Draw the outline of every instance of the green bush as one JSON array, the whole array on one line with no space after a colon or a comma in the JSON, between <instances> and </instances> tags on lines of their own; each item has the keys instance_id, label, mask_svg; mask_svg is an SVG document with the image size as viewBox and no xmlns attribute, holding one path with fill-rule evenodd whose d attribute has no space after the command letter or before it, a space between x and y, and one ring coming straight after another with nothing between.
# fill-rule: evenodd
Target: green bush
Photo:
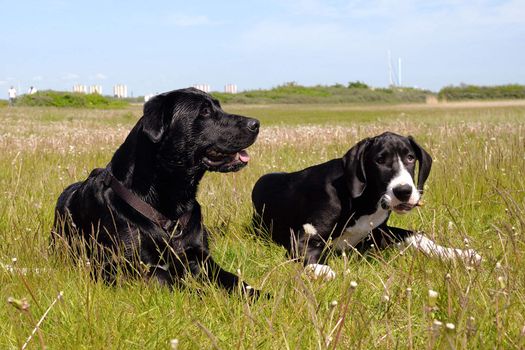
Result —
<instances>
[{"instance_id":1,"label":"green bush","mask_svg":"<svg viewBox=\"0 0 525 350\"><path fill-rule=\"evenodd\" d=\"M356 82L351 82L348 84L348 88L353 88L368 89L369 87L368 85L363 82L359 81L354 81Z\"/></svg>"},{"instance_id":2,"label":"green bush","mask_svg":"<svg viewBox=\"0 0 525 350\"><path fill-rule=\"evenodd\" d=\"M8 105L8 101L6 100L0 100L0 107L7 107Z\"/></svg>"},{"instance_id":3,"label":"green bush","mask_svg":"<svg viewBox=\"0 0 525 350\"><path fill-rule=\"evenodd\" d=\"M441 89L438 94L438 98L441 100L453 101L464 100L487 100L510 99L525 99L525 86L514 84L509 85L493 86L477 86L473 85L449 86Z\"/></svg>"},{"instance_id":4,"label":"green bush","mask_svg":"<svg viewBox=\"0 0 525 350\"><path fill-rule=\"evenodd\" d=\"M22 106L45 106L62 107L85 108L122 108L129 104L125 101L106 97L96 93L92 94L87 94L44 90L31 95L23 95L17 99L17 105Z\"/></svg>"},{"instance_id":5,"label":"green bush","mask_svg":"<svg viewBox=\"0 0 525 350\"><path fill-rule=\"evenodd\" d=\"M306 104L310 103L315 104L352 103L425 103L427 95L434 94L430 91L411 88L398 88L376 89L370 88L365 83L359 82L352 82L346 87L340 84L335 84L331 86L323 86L319 85L310 87L301 86L294 82L290 82L278 86L269 90L252 90L243 92L236 94L231 94L215 92L211 94L224 103L251 104L263 104L272 103L293 104L297 103Z\"/></svg>"}]
</instances>

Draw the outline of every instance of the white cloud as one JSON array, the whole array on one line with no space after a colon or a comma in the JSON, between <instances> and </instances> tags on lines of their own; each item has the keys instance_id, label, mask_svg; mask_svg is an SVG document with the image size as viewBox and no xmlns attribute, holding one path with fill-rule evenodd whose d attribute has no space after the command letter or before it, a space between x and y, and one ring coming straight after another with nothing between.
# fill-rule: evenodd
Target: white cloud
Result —
<instances>
[{"instance_id":1,"label":"white cloud","mask_svg":"<svg viewBox=\"0 0 525 350\"><path fill-rule=\"evenodd\" d=\"M525 18L525 2L519 0L503 1L496 5L488 6L484 6L477 8L474 6L462 6L463 17L470 20L471 23L483 25L505 25L514 24L523 27L523 18ZM474 17L469 15L474 12Z\"/></svg>"},{"instance_id":2,"label":"white cloud","mask_svg":"<svg viewBox=\"0 0 525 350\"><path fill-rule=\"evenodd\" d=\"M31 79L34 81L42 81L44 79L43 76L42 76L38 75L40 76L35 76Z\"/></svg>"},{"instance_id":3,"label":"white cloud","mask_svg":"<svg viewBox=\"0 0 525 350\"><path fill-rule=\"evenodd\" d=\"M74 80L79 78L79 75L78 75L74 73L68 73L64 74L61 78L63 80Z\"/></svg>"},{"instance_id":4,"label":"white cloud","mask_svg":"<svg viewBox=\"0 0 525 350\"><path fill-rule=\"evenodd\" d=\"M394 2L386 0L364 0L342 1L304 0L287 0L285 3L293 14L311 16L318 18L341 19L357 18L380 17L389 17L398 10L407 7L407 3L411 3L411 0L399 1Z\"/></svg>"},{"instance_id":5,"label":"white cloud","mask_svg":"<svg viewBox=\"0 0 525 350\"><path fill-rule=\"evenodd\" d=\"M101 73L96 73L94 76L90 77L90 79L95 80L106 80L107 78L107 76L105 74Z\"/></svg>"},{"instance_id":6,"label":"white cloud","mask_svg":"<svg viewBox=\"0 0 525 350\"><path fill-rule=\"evenodd\" d=\"M415 0L353 0L349 1L331 0L283 0L286 8L292 15L292 20L279 22L265 21L256 24L245 33L244 37L247 41L268 47L311 51L317 48L331 48L333 52L341 52L341 47L352 48L361 47L364 54L367 48L385 50L397 47L400 51L420 47L423 51L430 46L436 47L440 45L444 51L456 46L463 46L467 43L491 40L498 41L520 28L525 31L525 2L521 0L509 0L497 2L486 0L463 1L459 0L430 0L423 2Z\"/></svg>"},{"instance_id":7,"label":"white cloud","mask_svg":"<svg viewBox=\"0 0 525 350\"><path fill-rule=\"evenodd\" d=\"M248 50L263 51L270 49L282 49L283 52L292 53L296 50L303 51L321 51L329 47L336 47L342 43L352 41L352 34L348 32L341 26L337 24L325 23L293 24L288 22L266 21L257 24L242 35L242 46Z\"/></svg>"},{"instance_id":8,"label":"white cloud","mask_svg":"<svg viewBox=\"0 0 525 350\"><path fill-rule=\"evenodd\" d=\"M208 25L212 24L212 23L207 16L203 15L198 15L194 16L190 15L175 15L170 18L169 21L177 26L184 27L186 27Z\"/></svg>"},{"instance_id":9,"label":"white cloud","mask_svg":"<svg viewBox=\"0 0 525 350\"><path fill-rule=\"evenodd\" d=\"M387 20L395 22L409 22L416 19L432 19L438 16L445 17L450 21L461 20L465 24L510 24L514 23L522 25L525 14L525 2L521 0L505 0L496 2L488 0L465 1L461 0L428 0L423 2L416 0L363 0L341 1L306 0L285 0L284 3L292 14L298 15L311 16L320 20L324 19L339 20L359 19L364 20Z\"/></svg>"},{"instance_id":10,"label":"white cloud","mask_svg":"<svg viewBox=\"0 0 525 350\"><path fill-rule=\"evenodd\" d=\"M292 13L300 15L313 15L321 17L338 17L341 15L340 10L335 6L322 1L316 0L291 0L283 2L290 8Z\"/></svg>"},{"instance_id":11,"label":"white cloud","mask_svg":"<svg viewBox=\"0 0 525 350\"><path fill-rule=\"evenodd\" d=\"M251 24L240 33L239 41L231 43L245 57L251 57L264 63L265 75L276 80L308 80L314 82L339 81L361 79L374 84L388 84L387 50L391 50L394 62L401 56L403 63L403 79L404 83L435 88L458 81L474 81L472 77L483 76L486 81L506 80L509 74L495 62L492 75L481 71L490 60L509 57L519 57L522 50L511 46L518 34L525 32L525 2L516 0L501 1L475 0L468 2L457 0L430 0L423 2L412 0L361 0L353 1L325 0L283 0L284 8L281 16L264 19ZM500 48L493 56L490 50L491 46Z\"/></svg>"}]
</instances>

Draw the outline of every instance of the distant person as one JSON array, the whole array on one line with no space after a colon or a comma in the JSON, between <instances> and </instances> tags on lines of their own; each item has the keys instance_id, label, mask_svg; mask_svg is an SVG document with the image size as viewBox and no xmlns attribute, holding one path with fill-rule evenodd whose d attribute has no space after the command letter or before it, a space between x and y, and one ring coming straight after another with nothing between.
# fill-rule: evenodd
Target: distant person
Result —
<instances>
[{"instance_id":1,"label":"distant person","mask_svg":"<svg viewBox=\"0 0 525 350\"><path fill-rule=\"evenodd\" d=\"M30 86L29 91L28 89L28 94L31 95L36 93L37 91L37 90L34 86Z\"/></svg>"},{"instance_id":2,"label":"distant person","mask_svg":"<svg viewBox=\"0 0 525 350\"><path fill-rule=\"evenodd\" d=\"M9 106L13 106L15 102L17 93L16 89L12 86L8 89L8 92Z\"/></svg>"}]
</instances>

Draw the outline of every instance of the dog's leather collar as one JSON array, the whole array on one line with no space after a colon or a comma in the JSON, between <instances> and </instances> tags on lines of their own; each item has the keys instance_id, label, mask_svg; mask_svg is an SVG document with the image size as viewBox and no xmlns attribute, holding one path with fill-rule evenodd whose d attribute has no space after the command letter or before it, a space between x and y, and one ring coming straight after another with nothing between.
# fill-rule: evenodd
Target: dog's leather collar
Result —
<instances>
[{"instance_id":1,"label":"dog's leather collar","mask_svg":"<svg viewBox=\"0 0 525 350\"><path fill-rule=\"evenodd\" d=\"M103 182L104 182L105 186L109 187L125 202L142 215L158 225L164 230L169 232L170 228L173 224L173 220L169 219L149 204L144 201L126 187L112 175L110 171L106 169ZM182 231L187 225L191 216L191 211L188 211L177 220L182 234Z\"/></svg>"}]
</instances>

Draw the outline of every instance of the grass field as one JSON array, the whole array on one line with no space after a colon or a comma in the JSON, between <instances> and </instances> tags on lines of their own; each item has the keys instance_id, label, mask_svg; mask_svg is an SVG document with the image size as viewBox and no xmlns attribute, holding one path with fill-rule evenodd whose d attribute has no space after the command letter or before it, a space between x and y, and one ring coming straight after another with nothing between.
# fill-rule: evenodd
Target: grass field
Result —
<instances>
[{"instance_id":1,"label":"grass field","mask_svg":"<svg viewBox=\"0 0 525 350\"><path fill-rule=\"evenodd\" d=\"M0 349L21 348L37 323L62 290L63 296L50 310L28 348L39 348L44 344L50 349L169 349L171 339L178 339L178 349L334 349L426 349L524 349L525 343L525 103L509 103L385 106L308 106L290 105L254 106L226 105L225 110L261 118L262 130L252 150L250 166L235 174L208 174L201 184L199 196L205 220L212 234L212 253L224 268L238 273L251 284L272 294L272 299L250 302L239 294L229 295L213 286L188 279L189 288L174 291L141 281L124 281L116 289L92 281L85 266L68 264L46 250L56 199L66 185L85 178L92 168L104 166L142 112L138 106L120 110L95 110L40 108L0 108L0 252ZM430 259L418 252L393 249L357 256L331 257L329 263L339 276L329 283L306 279L299 264L288 261L282 248L250 235L250 191L256 180L266 172L295 170L341 156L358 140L387 130L412 135L433 155L434 163L424 196L425 206L405 216L392 215L391 224L424 231L442 245L475 248L484 258L478 267ZM8 298L27 299L30 308L21 311L7 302ZM429 289L438 292L437 301L429 297ZM15 271L4 268L16 258Z\"/></svg>"}]
</instances>

